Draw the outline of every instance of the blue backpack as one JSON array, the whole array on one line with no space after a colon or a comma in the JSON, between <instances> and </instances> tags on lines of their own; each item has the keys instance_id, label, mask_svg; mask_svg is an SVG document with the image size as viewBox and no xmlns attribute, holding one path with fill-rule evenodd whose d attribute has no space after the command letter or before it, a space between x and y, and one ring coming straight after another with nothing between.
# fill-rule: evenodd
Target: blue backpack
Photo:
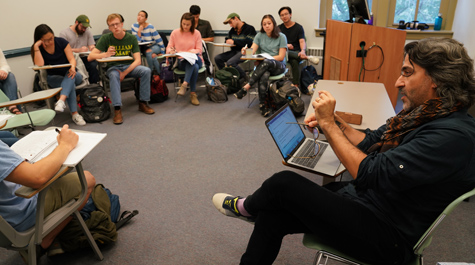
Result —
<instances>
[{"instance_id":1,"label":"blue backpack","mask_svg":"<svg viewBox=\"0 0 475 265\"><path fill-rule=\"evenodd\" d=\"M308 86L313 83L319 80L316 69L312 65L308 65L302 69L300 77L300 88L301 92L307 94L308 92Z\"/></svg>"}]
</instances>

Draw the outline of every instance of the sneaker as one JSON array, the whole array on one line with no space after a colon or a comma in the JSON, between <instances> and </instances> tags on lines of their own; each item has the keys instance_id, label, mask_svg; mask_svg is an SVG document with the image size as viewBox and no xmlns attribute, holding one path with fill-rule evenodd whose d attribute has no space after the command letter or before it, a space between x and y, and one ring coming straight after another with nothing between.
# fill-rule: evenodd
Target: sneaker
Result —
<instances>
[{"instance_id":1,"label":"sneaker","mask_svg":"<svg viewBox=\"0 0 475 265\"><path fill-rule=\"evenodd\" d=\"M247 91L244 89L240 89L238 92L234 93L234 95L237 99L241 99L245 96L247 95Z\"/></svg>"},{"instance_id":2,"label":"sneaker","mask_svg":"<svg viewBox=\"0 0 475 265\"><path fill-rule=\"evenodd\" d=\"M236 205L238 199L242 198L231 195L223 193L218 193L213 196L212 200L214 205L218 211L227 216L237 218L243 220L252 224L254 224L254 219L255 218L242 216L239 212Z\"/></svg>"},{"instance_id":3,"label":"sneaker","mask_svg":"<svg viewBox=\"0 0 475 265\"><path fill-rule=\"evenodd\" d=\"M190 93L190 100L191 104L196 105L194 106L198 106L200 104L198 100L197 95L196 93Z\"/></svg>"},{"instance_id":4,"label":"sneaker","mask_svg":"<svg viewBox=\"0 0 475 265\"><path fill-rule=\"evenodd\" d=\"M263 117L267 117L271 112L271 109L266 107L264 104L260 104L259 106L260 108L261 114Z\"/></svg>"},{"instance_id":5,"label":"sneaker","mask_svg":"<svg viewBox=\"0 0 475 265\"><path fill-rule=\"evenodd\" d=\"M82 116L79 114L77 113L72 116L72 119L75 123L76 124L80 126L82 126L86 125L86 123Z\"/></svg>"},{"instance_id":6,"label":"sneaker","mask_svg":"<svg viewBox=\"0 0 475 265\"><path fill-rule=\"evenodd\" d=\"M66 107L66 105L64 101L62 100L58 100L55 104L55 111L61 112L65 112L64 111Z\"/></svg>"},{"instance_id":7,"label":"sneaker","mask_svg":"<svg viewBox=\"0 0 475 265\"><path fill-rule=\"evenodd\" d=\"M47 256L50 257L65 253L65 252L62 248L61 244L60 244L59 240L55 239L51 245L47 250Z\"/></svg>"},{"instance_id":8,"label":"sneaker","mask_svg":"<svg viewBox=\"0 0 475 265\"><path fill-rule=\"evenodd\" d=\"M179 92L178 90L177 95L184 96L187 89L187 87L183 82L182 85L180 87Z\"/></svg>"},{"instance_id":9,"label":"sneaker","mask_svg":"<svg viewBox=\"0 0 475 265\"><path fill-rule=\"evenodd\" d=\"M317 65L319 62L319 58L315 56L308 56L308 62L309 60L312 64Z\"/></svg>"}]
</instances>

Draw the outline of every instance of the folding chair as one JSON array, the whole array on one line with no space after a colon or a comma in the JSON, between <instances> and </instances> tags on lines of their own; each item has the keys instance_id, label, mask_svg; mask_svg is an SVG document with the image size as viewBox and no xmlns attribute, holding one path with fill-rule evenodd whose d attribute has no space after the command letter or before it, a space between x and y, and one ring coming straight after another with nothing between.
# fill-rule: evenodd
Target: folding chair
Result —
<instances>
[{"instance_id":1,"label":"folding chair","mask_svg":"<svg viewBox=\"0 0 475 265\"><path fill-rule=\"evenodd\" d=\"M433 234L436 229L441 223L447 215L448 215L463 201L475 195L475 189L474 189L464 194L449 204L439 216L426 231L413 248L414 252L414 258L407 264L414 265L423 265L423 252L431 243ZM353 258L334 247L324 243L315 236L311 234L305 234L303 240L303 245L309 248L318 250L317 251L313 264L318 265L325 257L325 265L329 258L346 264L355 265L360 265L368 264L357 260L358 259Z\"/></svg>"},{"instance_id":2,"label":"folding chair","mask_svg":"<svg viewBox=\"0 0 475 265\"><path fill-rule=\"evenodd\" d=\"M76 167L81 185L82 190L78 200L73 199L60 208L49 215L45 219L44 214L44 209L46 192L50 184L73 169L69 167L62 167L54 177L40 189L36 190L26 187L22 187L14 193L20 197L30 198L38 194L37 202L36 221L35 226L23 232L18 232L6 221L0 215L0 246L7 249L19 251L28 250L28 265L37 265L36 254L36 246L41 244L43 238L67 218L72 215L79 220L81 227L86 235L89 242L99 260L103 260L103 256L87 227L77 208L87 199L87 183L80 163Z\"/></svg>"}]
</instances>

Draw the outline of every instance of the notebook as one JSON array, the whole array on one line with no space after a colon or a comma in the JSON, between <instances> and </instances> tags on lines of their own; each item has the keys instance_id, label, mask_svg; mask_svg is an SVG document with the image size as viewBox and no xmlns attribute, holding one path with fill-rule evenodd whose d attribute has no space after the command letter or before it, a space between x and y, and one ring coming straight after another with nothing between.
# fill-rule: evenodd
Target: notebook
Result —
<instances>
[{"instance_id":1,"label":"notebook","mask_svg":"<svg viewBox=\"0 0 475 265\"><path fill-rule=\"evenodd\" d=\"M325 142L319 141L320 151L316 157L312 158L295 158L300 157L312 156L314 152L314 139L306 137L300 125L287 123L298 123L288 104L286 104L269 118L265 123L285 162L290 165L312 171L316 173L331 176L335 176L341 163L329 144ZM307 154L303 154L304 151L307 150Z\"/></svg>"}]
</instances>

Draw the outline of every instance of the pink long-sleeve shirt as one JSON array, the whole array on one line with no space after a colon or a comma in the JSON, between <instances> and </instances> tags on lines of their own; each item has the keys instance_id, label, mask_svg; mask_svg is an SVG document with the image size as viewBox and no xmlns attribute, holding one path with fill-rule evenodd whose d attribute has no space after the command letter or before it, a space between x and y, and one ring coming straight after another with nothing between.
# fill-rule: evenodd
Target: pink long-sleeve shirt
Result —
<instances>
[{"instance_id":1,"label":"pink long-sleeve shirt","mask_svg":"<svg viewBox=\"0 0 475 265\"><path fill-rule=\"evenodd\" d=\"M202 42L201 35L199 31L195 29L194 33L188 32L183 32L179 29L176 29L171 32L170 39L166 50L167 54L172 52L172 47L174 47L177 52L189 52L197 54L198 53L203 63L202 50Z\"/></svg>"}]
</instances>

